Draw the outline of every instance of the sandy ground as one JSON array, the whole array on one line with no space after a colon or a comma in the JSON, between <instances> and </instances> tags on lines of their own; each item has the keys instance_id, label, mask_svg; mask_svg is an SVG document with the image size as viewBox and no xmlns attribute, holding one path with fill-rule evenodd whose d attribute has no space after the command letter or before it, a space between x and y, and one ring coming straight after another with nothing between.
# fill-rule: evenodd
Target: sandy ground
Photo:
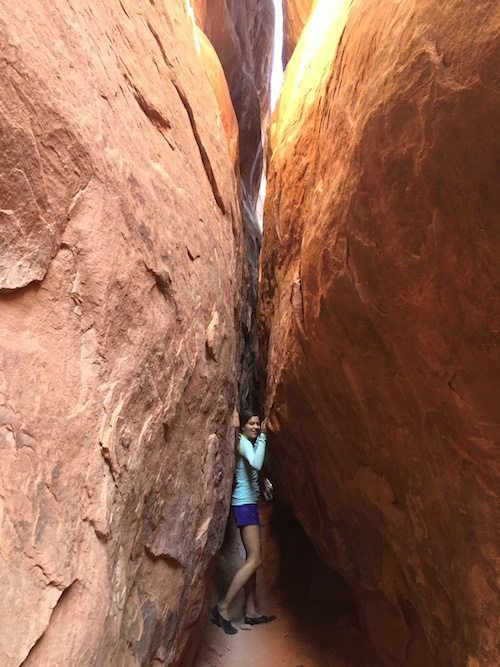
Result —
<instances>
[{"instance_id":1,"label":"sandy ground","mask_svg":"<svg viewBox=\"0 0 500 667\"><path fill-rule=\"evenodd\" d=\"M239 632L235 635L227 635L207 617L203 636L192 667L371 667L373 663L364 652L357 623L356 612L345 583L321 563L303 532L289 511L276 505L268 505L260 507L263 541L263 566L258 575L258 590L259 612L267 614L276 614L277 619L269 624L256 626L244 626L242 594L235 601L231 610L231 620ZM223 594L232 576L244 559L244 551L238 532L231 518L219 562L210 606L215 605Z\"/></svg>"}]
</instances>

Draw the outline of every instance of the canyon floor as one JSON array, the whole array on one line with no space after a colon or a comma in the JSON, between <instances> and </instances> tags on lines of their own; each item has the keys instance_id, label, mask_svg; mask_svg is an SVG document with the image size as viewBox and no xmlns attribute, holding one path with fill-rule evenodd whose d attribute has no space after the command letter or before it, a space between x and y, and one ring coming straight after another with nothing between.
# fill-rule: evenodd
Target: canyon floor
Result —
<instances>
[{"instance_id":1,"label":"canyon floor","mask_svg":"<svg viewBox=\"0 0 500 667\"><path fill-rule=\"evenodd\" d=\"M263 542L263 566L258 575L258 600L261 613L277 615L277 619L269 624L250 627L243 624L243 595L235 600L232 609L232 622L239 629L236 635L228 636L207 617L203 636L192 667L372 667L376 662L368 656L362 645L355 609L347 587L341 578L323 565L315 553L307 538L289 510L277 504L270 503L260 507ZM244 550L236 527L231 516L228 526L216 573L211 606L217 603L227 586L232 575L244 560Z\"/></svg>"}]
</instances>

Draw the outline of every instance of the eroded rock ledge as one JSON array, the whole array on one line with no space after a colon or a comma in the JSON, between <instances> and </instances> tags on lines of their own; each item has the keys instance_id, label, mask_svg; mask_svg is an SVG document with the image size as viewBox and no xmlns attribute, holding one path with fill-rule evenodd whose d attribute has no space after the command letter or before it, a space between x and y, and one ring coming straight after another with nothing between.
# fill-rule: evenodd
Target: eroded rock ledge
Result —
<instances>
[{"instance_id":1,"label":"eroded rock ledge","mask_svg":"<svg viewBox=\"0 0 500 667\"><path fill-rule=\"evenodd\" d=\"M471 667L499 664L499 543L497 515L499 476L499 238L500 192L497 181L500 150L499 11L494 0L471 4L450 0L328 2L319 0L290 62L272 128L273 146L265 211L260 316L263 362L267 364L267 397L274 454L281 488L324 559L348 579L357 596L362 621L384 665Z\"/></svg>"}]
</instances>

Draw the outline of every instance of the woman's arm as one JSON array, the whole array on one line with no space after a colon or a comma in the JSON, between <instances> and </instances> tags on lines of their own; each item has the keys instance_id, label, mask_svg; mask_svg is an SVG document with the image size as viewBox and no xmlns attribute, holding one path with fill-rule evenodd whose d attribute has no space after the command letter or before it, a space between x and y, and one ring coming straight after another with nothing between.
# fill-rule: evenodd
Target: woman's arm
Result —
<instances>
[{"instance_id":1,"label":"woman's arm","mask_svg":"<svg viewBox=\"0 0 500 667\"><path fill-rule=\"evenodd\" d=\"M266 437L264 433L262 433L256 438L255 449L252 444L243 434L240 439L240 444L241 454L254 469L260 471L263 465L266 446Z\"/></svg>"}]
</instances>

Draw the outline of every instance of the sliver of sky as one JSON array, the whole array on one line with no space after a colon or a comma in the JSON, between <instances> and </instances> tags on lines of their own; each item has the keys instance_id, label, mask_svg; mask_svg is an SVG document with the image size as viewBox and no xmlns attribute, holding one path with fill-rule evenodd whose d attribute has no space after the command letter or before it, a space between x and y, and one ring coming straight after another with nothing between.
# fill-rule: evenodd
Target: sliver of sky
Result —
<instances>
[{"instance_id":1,"label":"sliver of sky","mask_svg":"<svg viewBox=\"0 0 500 667\"><path fill-rule=\"evenodd\" d=\"M274 45L273 60L271 82L271 109L274 109L279 92L283 77L282 57L283 35L283 17L282 0L273 0L275 9L275 28Z\"/></svg>"}]
</instances>

